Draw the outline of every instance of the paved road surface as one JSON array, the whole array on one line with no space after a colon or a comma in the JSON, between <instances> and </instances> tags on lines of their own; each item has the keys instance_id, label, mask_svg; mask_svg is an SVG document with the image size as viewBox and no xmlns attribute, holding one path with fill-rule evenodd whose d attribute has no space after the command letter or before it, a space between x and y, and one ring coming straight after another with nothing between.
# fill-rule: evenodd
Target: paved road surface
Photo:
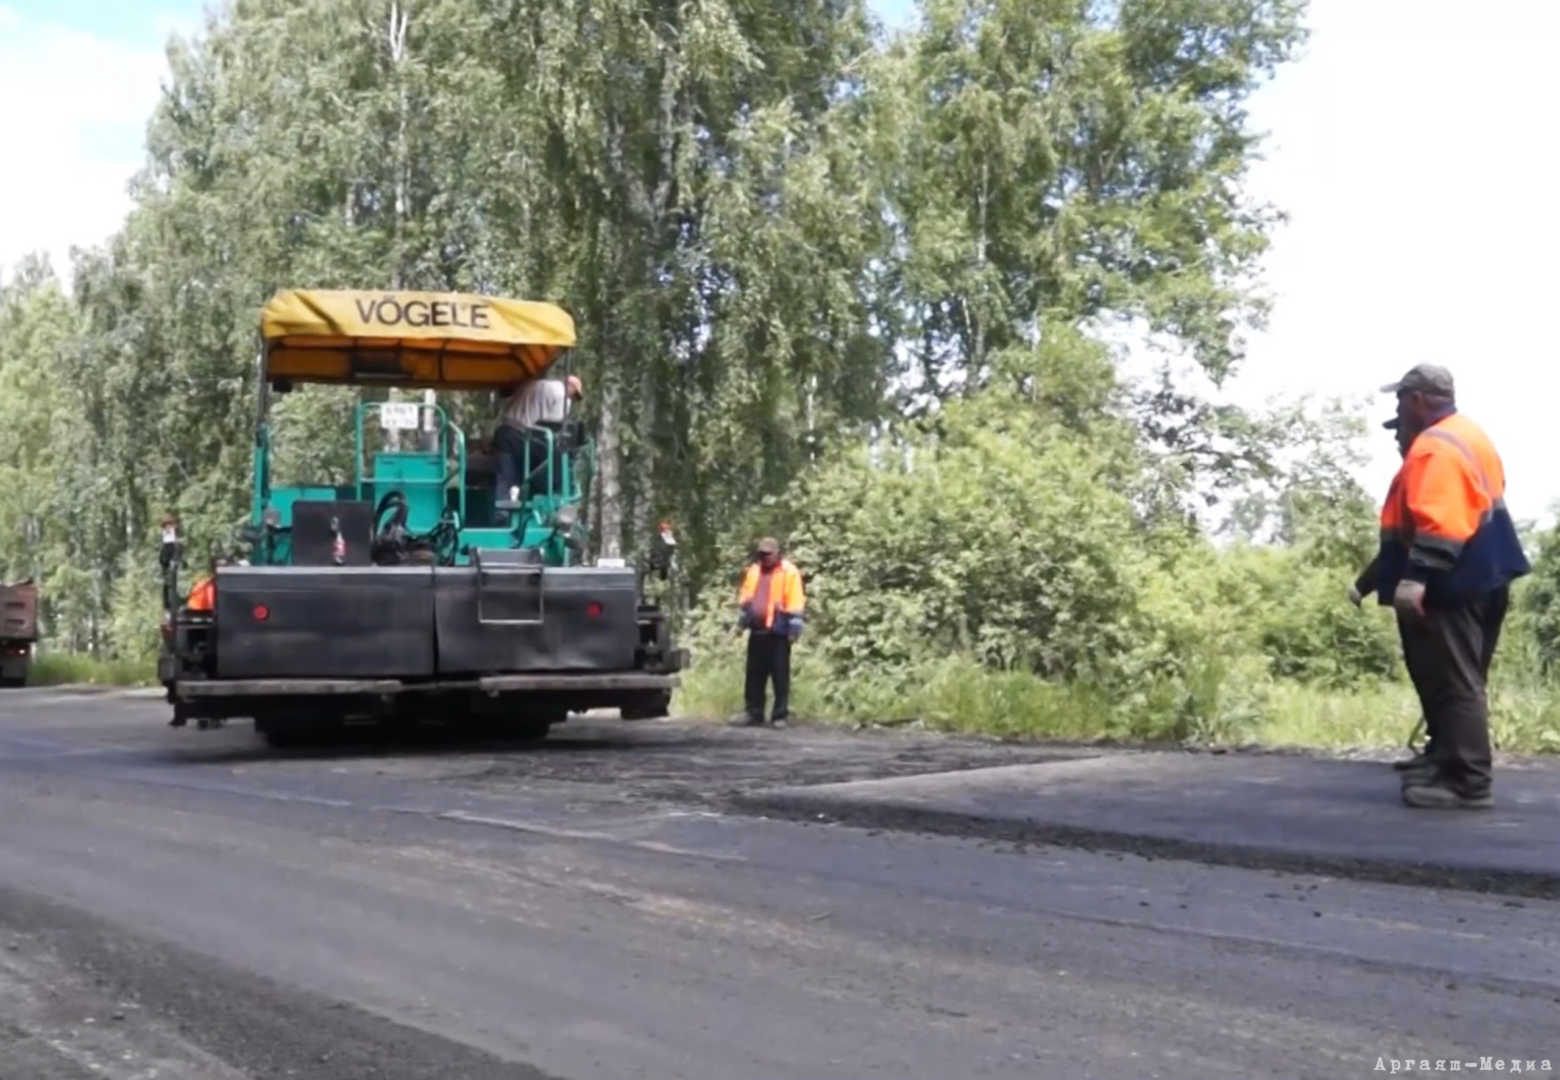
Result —
<instances>
[{"instance_id":1,"label":"paved road surface","mask_svg":"<svg viewBox=\"0 0 1560 1080\"><path fill-rule=\"evenodd\" d=\"M0 697L0 1078L265 1078L825 1078L1377 1076L1378 1059L1560 1059L1560 904L1547 900L1300 875L1084 850L758 816L737 810L744 797L773 788L1072 759L1083 754L909 736L739 731L673 723L572 722L539 747L433 738L280 752L264 749L246 723L215 732L170 731L158 702L29 690Z\"/></svg>"}]
</instances>

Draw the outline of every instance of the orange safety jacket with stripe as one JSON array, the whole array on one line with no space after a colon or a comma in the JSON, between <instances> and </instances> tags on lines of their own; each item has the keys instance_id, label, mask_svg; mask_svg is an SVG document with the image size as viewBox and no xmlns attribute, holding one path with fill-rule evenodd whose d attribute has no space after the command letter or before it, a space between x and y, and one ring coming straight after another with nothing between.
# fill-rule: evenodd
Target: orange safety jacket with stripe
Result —
<instances>
[{"instance_id":1,"label":"orange safety jacket with stripe","mask_svg":"<svg viewBox=\"0 0 1560 1080\"><path fill-rule=\"evenodd\" d=\"M1427 606L1449 606L1501 587L1531 570L1504 502L1505 480L1502 462L1487 434L1469 419L1453 411L1417 435L1394 478L1381 514L1381 542L1375 581L1379 604L1390 605L1398 582L1405 578L1425 583Z\"/></svg>"},{"instance_id":2,"label":"orange safety jacket with stripe","mask_svg":"<svg viewBox=\"0 0 1560 1080\"><path fill-rule=\"evenodd\" d=\"M764 630L795 635L801 631L806 600L800 572L789 560L781 559L770 573L767 603L762 611L754 610L753 605L758 593L763 571L759 563L751 563L745 572L739 592L738 601L744 612L746 628L757 630Z\"/></svg>"},{"instance_id":3,"label":"orange safety jacket with stripe","mask_svg":"<svg viewBox=\"0 0 1560 1080\"><path fill-rule=\"evenodd\" d=\"M186 604L187 609L194 611L213 611L215 598L215 579L210 574L198 579L191 589Z\"/></svg>"}]
</instances>

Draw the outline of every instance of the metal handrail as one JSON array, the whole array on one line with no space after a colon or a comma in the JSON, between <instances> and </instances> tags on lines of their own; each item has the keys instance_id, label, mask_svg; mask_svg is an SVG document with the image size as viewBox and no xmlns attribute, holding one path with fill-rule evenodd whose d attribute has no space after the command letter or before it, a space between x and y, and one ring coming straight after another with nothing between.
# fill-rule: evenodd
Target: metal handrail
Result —
<instances>
[{"instance_id":1,"label":"metal handrail","mask_svg":"<svg viewBox=\"0 0 1560 1080\"><path fill-rule=\"evenodd\" d=\"M440 404L416 403L419 409L432 408L439 419L439 455L441 463L450 456L452 435L460 482L456 485L459 518L463 521L467 519L466 494L464 480L467 469L467 442L463 431L451 419ZM393 483L405 486L437 486L444 489L449 483L449 476L442 476L436 480L412 479L397 477L381 477L376 473L364 476L364 424L370 409L376 409L381 404L359 401L356 412L354 469L356 497L361 501L365 484Z\"/></svg>"}]
</instances>

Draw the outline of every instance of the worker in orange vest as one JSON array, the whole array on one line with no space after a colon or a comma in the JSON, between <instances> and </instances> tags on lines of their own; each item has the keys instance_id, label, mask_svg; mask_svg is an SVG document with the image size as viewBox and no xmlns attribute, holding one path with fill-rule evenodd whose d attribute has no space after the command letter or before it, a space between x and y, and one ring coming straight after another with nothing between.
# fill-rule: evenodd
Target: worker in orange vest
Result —
<instances>
[{"instance_id":1,"label":"worker in orange vest","mask_svg":"<svg viewBox=\"0 0 1560 1080\"><path fill-rule=\"evenodd\" d=\"M1425 808L1476 809L1492 806L1492 760L1488 727L1487 674L1508 606L1510 581L1531 571L1505 503L1504 465L1486 433L1456 409L1453 375L1443 367L1421 363L1382 390L1397 395L1397 424L1409 446L1381 511L1381 542L1374 587L1380 602L1396 609L1406 664L1424 711L1429 739L1425 760L1403 771L1402 798L1407 805Z\"/></svg>"},{"instance_id":2,"label":"worker in orange vest","mask_svg":"<svg viewBox=\"0 0 1560 1080\"><path fill-rule=\"evenodd\" d=\"M790 650L803 628L805 597L801 576L796 566L782 557L777 540L765 536L757 545L755 558L746 569L739 590L738 628L748 630L745 694L745 726L763 726L767 683L773 681L774 699L770 723L778 729L787 726L790 682Z\"/></svg>"},{"instance_id":3,"label":"worker in orange vest","mask_svg":"<svg viewBox=\"0 0 1560 1080\"><path fill-rule=\"evenodd\" d=\"M204 573L195 579L187 595L184 606L186 610L194 612L215 613L216 577L219 565L230 565L230 560L221 557L214 551L209 554Z\"/></svg>"},{"instance_id":4,"label":"worker in orange vest","mask_svg":"<svg viewBox=\"0 0 1560 1080\"><path fill-rule=\"evenodd\" d=\"M213 573L207 573L196 580L191 589L185 605L190 611L205 612L210 612L214 611L215 595L215 578Z\"/></svg>"}]
</instances>

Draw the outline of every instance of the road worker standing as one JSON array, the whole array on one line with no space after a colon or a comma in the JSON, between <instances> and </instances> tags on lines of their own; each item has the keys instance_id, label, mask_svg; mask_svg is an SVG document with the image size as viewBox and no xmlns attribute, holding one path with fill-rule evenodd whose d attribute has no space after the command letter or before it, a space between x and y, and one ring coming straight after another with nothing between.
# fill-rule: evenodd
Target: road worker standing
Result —
<instances>
[{"instance_id":1,"label":"road worker standing","mask_svg":"<svg viewBox=\"0 0 1560 1080\"><path fill-rule=\"evenodd\" d=\"M1502 461L1486 433L1456 409L1453 376L1443 367L1422 363L1382 389L1397 396L1397 423L1409 445L1381 512L1381 541L1375 585L1380 603L1393 605L1400 622L1406 665L1424 710L1429 738L1425 761L1403 771L1402 800L1413 807L1477 809L1493 805L1486 677L1507 609L1509 582L1531 570L1504 502L1505 481Z\"/></svg>"},{"instance_id":2,"label":"road worker standing","mask_svg":"<svg viewBox=\"0 0 1560 1080\"><path fill-rule=\"evenodd\" d=\"M801 576L796 566L781 556L777 540L766 536L757 544L755 560L746 568L739 591L739 628L748 630L745 694L745 726L763 726L766 686L772 680L775 695L770 723L779 729L788 723L791 646L802 631L805 597Z\"/></svg>"}]
</instances>

